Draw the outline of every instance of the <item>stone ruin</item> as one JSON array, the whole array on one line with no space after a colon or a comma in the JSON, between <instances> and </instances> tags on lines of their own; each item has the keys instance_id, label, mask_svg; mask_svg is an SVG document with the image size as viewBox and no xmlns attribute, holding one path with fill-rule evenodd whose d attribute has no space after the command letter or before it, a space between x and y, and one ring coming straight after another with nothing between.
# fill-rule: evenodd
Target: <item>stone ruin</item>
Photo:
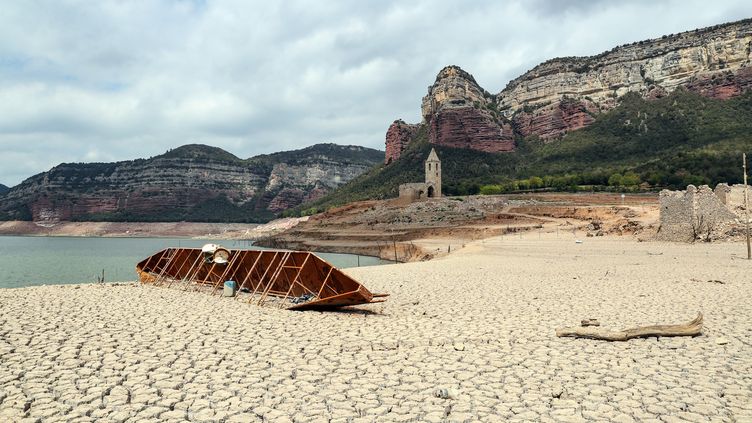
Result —
<instances>
[{"instance_id":1,"label":"stone ruin","mask_svg":"<svg viewBox=\"0 0 752 423\"><path fill-rule=\"evenodd\" d=\"M698 240L709 241L720 239L730 238L742 233L744 226L744 185L739 184L731 186L724 184L718 184L714 191L708 185L703 185L698 188L690 184L685 191L676 191L664 190L660 192L660 225L655 239L666 241L693 242Z\"/></svg>"}]
</instances>

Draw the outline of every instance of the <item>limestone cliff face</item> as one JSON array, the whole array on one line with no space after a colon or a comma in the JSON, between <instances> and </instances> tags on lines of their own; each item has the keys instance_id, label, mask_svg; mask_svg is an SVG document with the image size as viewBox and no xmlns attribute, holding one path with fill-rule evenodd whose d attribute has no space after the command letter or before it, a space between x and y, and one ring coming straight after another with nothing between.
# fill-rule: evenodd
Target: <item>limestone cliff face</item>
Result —
<instances>
[{"instance_id":1,"label":"limestone cliff face","mask_svg":"<svg viewBox=\"0 0 752 423\"><path fill-rule=\"evenodd\" d=\"M44 221L91 219L120 220L207 220L220 221L237 220L258 221L268 219L275 213L322 195L353 178L383 160L383 153L362 147L321 144L301 150L280 153L243 160L215 147L188 145L153 158L113 163L63 164L26 180L0 197L0 218Z\"/></svg>"},{"instance_id":2,"label":"limestone cliff face","mask_svg":"<svg viewBox=\"0 0 752 423\"><path fill-rule=\"evenodd\" d=\"M433 85L428 88L428 93L422 100L422 108L423 123L427 123L432 119L435 114L447 109L457 109L475 106L476 108L487 107L493 96L479 86L472 75L466 72L457 66L447 66L439 72Z\"/></svg>"},{"instance_id":3,"label":"limestone cliff face","mask_svg":"<svg viewBox=\"0 0 752 423\"><path fill-rule=\"evenodd\" d=\"M302 203L317 199L334 189L364 172L374 164L369 162L345 164L333 157L310 163L293 164L285 163L279 163L274 165L264 188L265 192L272 192L276 193L267 208L271 211L278 212L294 207Z\"/></svg>"},{"instance_id":4,"label":"limestone cliff face","mask_svg":"<svg viewBox=\"0 0 752 423\"><path fill-rule=\"evenodd\" d=\"M458 148L471 148L488 152L510 151L514 149L514 133L508 121L497 113L494 97L478 85L473 76L456 66L448 66L440 71L434 84L428 88L428 92L422 101L423 124L428 125L429 142L433 144Z\"/></svg>"},{"instance_id":5,"label":"limestone cliff face","mask_svg":"<svg viewBox=\"0 0 752 423\"><path fill-rule=\"evenodd\" d=\"M592 114L608 110L615 106L619 97L629 92L637 92L647 99L662 96L681 86L711 97L726 98L740 93L752 85L750 70L750 47L752 43L752 19L678 34L618 47L596 56L554 59L541 64L512 81L497 96L499 111L516 122L536 121L541 123L532 127L532 131L519 131L524 134L534 134L548 140L571 130L587 125L588 118L567 121L555 118L557 113L566 114L560 103L566 102L564 109L571 109L575 103Z\"/></svg>"},{"instance_id":6,"label":"limestone cliff face","mask_svg":"<svg viewBox=\"0 0 752 423\"><path fill-rule=\"evenodd\" d=\"M428 128L429 142L440 145L492 152L513 151L515 136L536 135L545 140L554 141L565 133L590 125L598 114L614 108L623 94L635 92L648 99L655 99L666 95L681 86L709 97L724 99L738 95L752 87L752 19L749 19L621 46L595 56L560 58L544 62L512 81L498 94L492 95L478 85L472 75L453 65L441 70L421 104L423 124ZM387 136L388 162L396 159L408 143L402 138Z\"/></svg>"}]
</instances>

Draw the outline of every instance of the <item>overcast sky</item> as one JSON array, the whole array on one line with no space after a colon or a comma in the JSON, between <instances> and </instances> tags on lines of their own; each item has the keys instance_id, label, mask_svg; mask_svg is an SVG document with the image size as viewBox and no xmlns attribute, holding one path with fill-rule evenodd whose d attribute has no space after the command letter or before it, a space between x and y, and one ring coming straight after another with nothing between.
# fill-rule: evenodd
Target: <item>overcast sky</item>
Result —
<instances>
[{"instance_id":1,"label":"overcast sky","mask_svg":"<svg viewBox=\"0 0 752 423\"><path fill-rule=\"evenodd\" d=\"M749 0L603 1L420 1L268 1L126 1L0 0L0 182L10 186L62 162L114 161L154 156L186 143L202 143L220 147L242 158L324 142L354 144L383 149L385 130L396 117L411 122L420 121L420 101L440 68L453 63L471 73L486 90L497 94L507 82L542 61L558 56L593 55L621 44L740 19L752 17L752 4Z\"/></svg>"}]
</instances>

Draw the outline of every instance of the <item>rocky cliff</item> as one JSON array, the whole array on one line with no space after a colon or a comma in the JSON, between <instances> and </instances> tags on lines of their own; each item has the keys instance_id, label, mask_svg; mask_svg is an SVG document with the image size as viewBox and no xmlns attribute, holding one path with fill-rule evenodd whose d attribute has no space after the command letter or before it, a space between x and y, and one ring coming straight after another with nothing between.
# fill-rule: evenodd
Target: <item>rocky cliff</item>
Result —
<instances>
[{"instance_id":1,"label":"rocky cliff","mask_svg":"<svg viewBox=\"0 0 752 423\"><path fill-rule=\"evenodd\" d=\"M0 196L4 194L9 191L9 187L6 186L2 184L0 184Z\"/></svg>"},{"instance_id":2,"label":"rocky cliff","mask_svg":"<svg viewBox=\"0 0 752 423\"><path fill-rule=\"evenodd\" d=\"M535 135L545 140L556 140L566 133L590 125L597 115L614 108L622 95L634 92L647 99L661 98L681 86L707 97L724 99L739 95L752 87L752 19L740 21L624 45L595 56L558 58L543 63L513 80L498 94L494 95L481 88L470 74L455 66L449 66L441 70L422 102L423 124L429 129L428 141L433 144L491 152L513 151L515 138ZM409 142L401 138L399 148L391 147L387 136L387 151L401 152ZM389 161L396 159L395 154L390 154Z\"/></svg>"},{"instance_id":3,"label":"rocky cliff","mask_svg":"<svg viewBox=\"0 0 752 423\"><path fill-rule=\"evenodd\" d=\"M355 177L383 159L383 152L362 147L320 144L305 149L255 157L244 160L218 148L200 145L187 145L153 158L111 163L66 163L30 178L11 189L0 198L0 217L7 219L46 221L71 220L132 220L155 221L193 220L202 221L261 221L273 217L274 213L318 197Z\"/></svg>"},{"instance_id":4,"label":"rocky cliff","mask_svg":"<svg viewBox=\"0 0 752 423\"><path fill-rule=\"evenodd\" d=\"M400 157L401 153L407 146L411 139L416 135L420 125L416 124L407 124L403 121L398 119L391 124L386 134L386 140L385 163L388 164L392 161Z\"/></svg>"},{"instance_id":5,"label":"rocky cliff","mask_svg":"<svg viewBox=\"0 0 752 423\"><path fill-rule=\"evenodd\" d=\"M502 119L496 109L495 98L480 87L472 76L456 66L448 66L440 71L434 84L428 89L428 93L422 100L423 123L429 126L429 142L438 145L461 148L472 148L480 151L491 152L509 151L514 149L514 138L512 128L506 120Z\"/></svg>"}]
</instances>

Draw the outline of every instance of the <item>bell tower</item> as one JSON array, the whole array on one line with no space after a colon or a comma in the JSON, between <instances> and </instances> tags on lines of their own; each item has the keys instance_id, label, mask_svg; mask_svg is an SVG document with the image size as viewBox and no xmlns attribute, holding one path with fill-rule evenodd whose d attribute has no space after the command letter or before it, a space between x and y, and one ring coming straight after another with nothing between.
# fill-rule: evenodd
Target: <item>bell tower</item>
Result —
<instances>
[{"instance_id":1,"label":"bell tower","mask_svg":"<svg viewBox=\"0 0 752 423\"><path fill-rule=\"evenodd\" d=\"M425 182L427 186L427 196L437 198L441 197L441 163L433 147L425 163Z\"/></svg>"}]
</instances>

